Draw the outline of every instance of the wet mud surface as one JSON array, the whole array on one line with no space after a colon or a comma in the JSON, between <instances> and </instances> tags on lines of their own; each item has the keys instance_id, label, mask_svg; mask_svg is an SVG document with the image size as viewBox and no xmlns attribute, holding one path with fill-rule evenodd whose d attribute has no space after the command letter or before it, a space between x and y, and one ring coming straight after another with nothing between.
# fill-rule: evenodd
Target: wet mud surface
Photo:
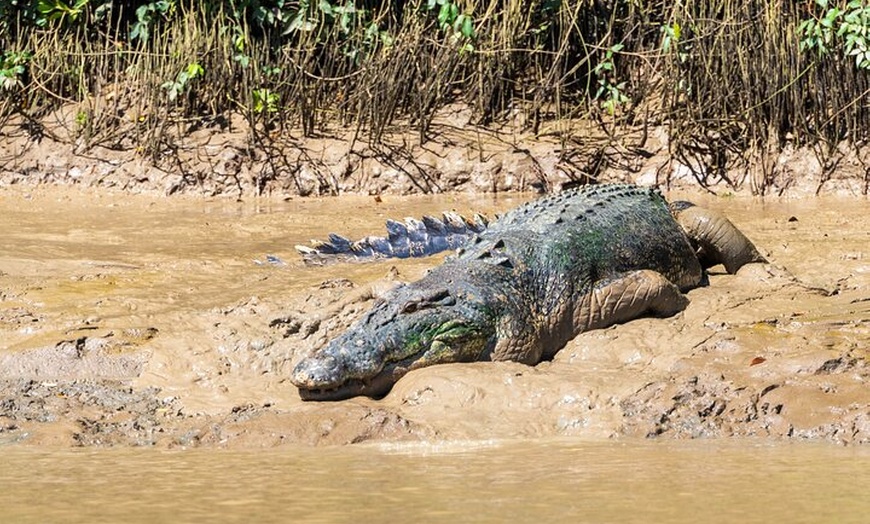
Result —
<instances>
[{"instance_id":1,"label":"wet mud surface","mask_svg":"<svg viewBox=\"0 0 870 524\"><path fill-rule=\"evenodd\" d=\"M691 291L688 309L669 319L646 318L578 336L551 361L532 367L511 363L480 363L438 366L409 373L382 401L360 398L339 402L302 402L287 378L295 362L344 330L396 281L417 279L441 258L303 267L292 247L335 230L355 236L382 231L384 218L434 214L445 210L495 212L516 206L531 194L499 198L462 196L383 198L351 197L239 203L82 192L74 189L46 188L0 192L0 215L6 220L0 240L0 443L30 446L268 447L286 444L329 445L369 441L450 440L568 436L601 439L634 437L660 439L752 437L870 443L870 218L863 198L757 199L677 193L726 213L768 256L772 264L747 266L734 276L714 267L709 286ZM270 264L265 255L276 255L282 263Z\"/></svg>"}]
</instances>

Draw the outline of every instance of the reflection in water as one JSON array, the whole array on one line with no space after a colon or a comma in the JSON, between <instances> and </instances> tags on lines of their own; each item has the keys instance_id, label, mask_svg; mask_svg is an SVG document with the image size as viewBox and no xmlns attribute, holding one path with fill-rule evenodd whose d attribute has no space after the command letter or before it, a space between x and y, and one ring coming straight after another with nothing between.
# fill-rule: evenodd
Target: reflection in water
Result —
<instances>
[{"instance_id":1,"label":"reflection in water","mask_svg":"<svg viewBox=\"0 0 870 524\"><path fill-rule=\"evenodd\" d=\"M265 451L206 451L160 452L128 449L91 452L44 452L16 449L3 450L0 468L0 513L4 522L286 522L550 522L864 522L870 508L866 490L870 476L870 449L840 448L826 444L770 445L751 442L591 442L564 440L539 440L521 442L455 443L448 445L368 445L339 448L293 448Z\"/></svg>"}]
</instances>

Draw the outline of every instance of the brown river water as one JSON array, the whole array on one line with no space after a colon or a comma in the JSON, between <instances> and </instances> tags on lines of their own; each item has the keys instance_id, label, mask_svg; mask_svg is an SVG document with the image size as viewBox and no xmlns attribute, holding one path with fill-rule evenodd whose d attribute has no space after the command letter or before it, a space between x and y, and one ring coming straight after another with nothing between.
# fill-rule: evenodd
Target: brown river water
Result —
<instances>
[{"instance_id":1,"label":"brown river water","mask_svg":"<svg viewBox=\"0 0 870 524\"><path fill-rule=\"evenodd\" d=\"M870 364L870 218L864 198L759 199L679 194L725 212L773 261L729 276L712 270L709 287L691 291L688 310L668 319L644 319L578 336L555 359L532 368L506 362L437 366L408 374L383 400L357 399L336 403L303 403L286 377L295 361L348 326L394 278L414 280L440 259L303 267L292 247L335 230L353 237L383 231L383 220L450 210L495 214L533 196L351 197L240 202L141 196L53 188L0 190L0 517L0 522L286 522L418 521L761 522L865 522L870 511ZM266 253L279 256L285 265L264 264Z\"/></svg>"},{"instance_id":2,"label":"brown river water","mask_svg":"<svg viewBox=\"0 0 870 524\"><path fill-rule=\"evenodd\" d=\"M774 522L865 523L870 507L866 489L870 476L870 449L864 447L843 448L816 444L776 444L710 441L674 442L595 442L559 439L525 441L463 441L447 444L373 445L257 451L145 450L53 451L5 450L0 468L0 521L17 523L68 522L293 522L316 523L390 522Z\"/></svg>"}]
</instances>

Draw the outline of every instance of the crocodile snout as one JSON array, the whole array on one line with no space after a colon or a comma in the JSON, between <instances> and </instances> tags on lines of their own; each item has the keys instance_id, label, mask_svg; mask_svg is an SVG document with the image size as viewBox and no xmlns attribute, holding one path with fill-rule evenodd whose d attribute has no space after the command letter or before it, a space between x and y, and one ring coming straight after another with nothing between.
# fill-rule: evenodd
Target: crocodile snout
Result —
<instances>
[{"instance_id":1,"label":"crocodile snout","mask_svg":"<svg viewBox=\"0 0 870 524\"><path fill-rule=\"evenodd\" d=\"M360 395L365 395L375 398L379 398L386 394L391 388L396 379L392 373L392 368L386 372L379 372L359 374L362 378L356 378L354 371L361 372L353 366L348 366L347 354L342 358L337 358L328 351L322 351L304 359L298 363L291 375L290 380L299 390L299 395L305 400L341 400ZM349 362L358 364L371 362L362 358L362 362L353 359Z\"/></svg>"},{"instance_id":2,"label":"crocodile snout","mask_svg":"<svg viewBox=\"0 0 870 524\"><path fill-rule=\"evenodd\" d=\"M299 362L293 371L290 379L293 384L301 389L330 389L340 386L344 379L343 366L340 361L333 356L328 354L308 357Z\"/></svg>"}]
</instances>

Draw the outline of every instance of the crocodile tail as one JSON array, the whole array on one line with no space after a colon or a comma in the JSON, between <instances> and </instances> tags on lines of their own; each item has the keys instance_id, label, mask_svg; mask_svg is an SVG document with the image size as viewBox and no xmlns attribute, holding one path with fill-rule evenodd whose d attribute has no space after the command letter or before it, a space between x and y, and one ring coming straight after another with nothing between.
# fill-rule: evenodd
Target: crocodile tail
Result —
<instances>
[{"instance_id":1,"label":"crocodile tail","mask_svg":"<svg viewBox=\"0 0 870 524\"><path fill-rule=\"evenodd\" d=\"M334 261L346 261L385 258L404 258L429 256L443 251L456 249L462 246L473 236L484 231L488 225L488 220L483 215L477 214L470 219L453 212L444 212L441 219L426 215L420 220L413 218L406 218L404 222L386 220L386 236L368 236L355 241L334 233L329 234L327 241L312 240L310 246L295 245L306 264L322 264Z\"/></svg>"}]
</instances>

